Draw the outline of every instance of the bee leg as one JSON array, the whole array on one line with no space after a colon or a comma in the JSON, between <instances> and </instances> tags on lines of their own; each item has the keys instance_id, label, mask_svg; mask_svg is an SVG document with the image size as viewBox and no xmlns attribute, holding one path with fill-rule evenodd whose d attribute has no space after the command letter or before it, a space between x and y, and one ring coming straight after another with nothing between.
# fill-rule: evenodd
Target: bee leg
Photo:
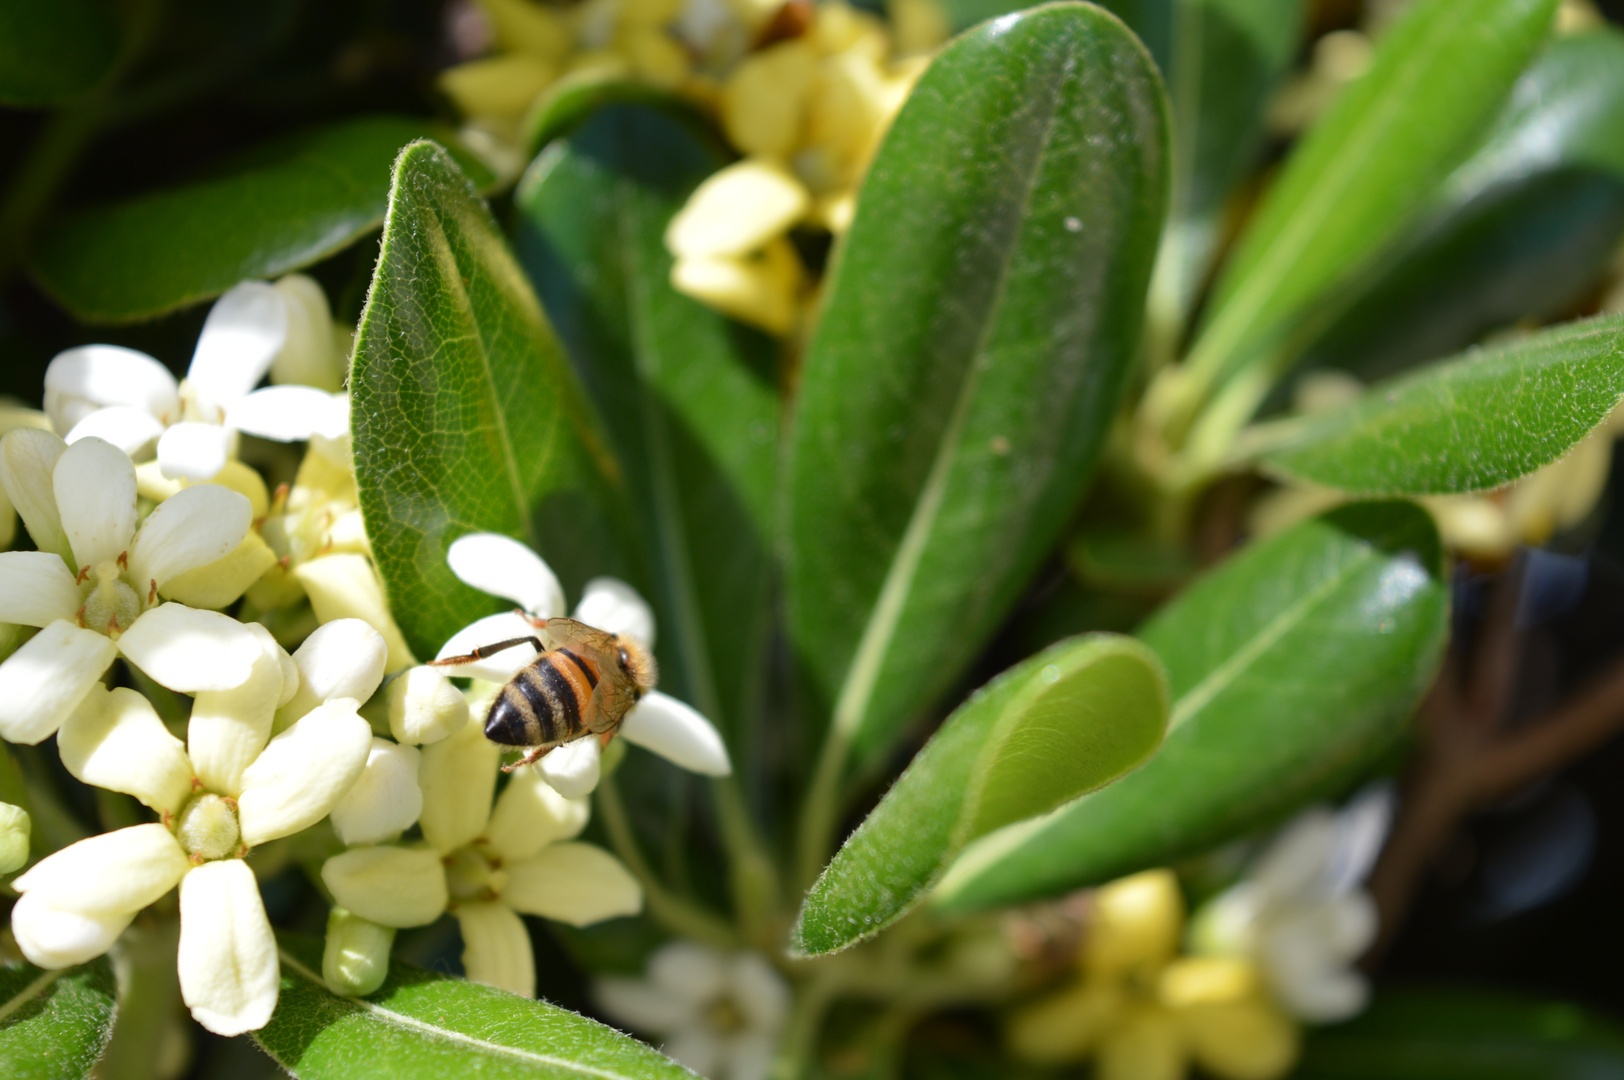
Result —
<instances>
[{"instance_id":1,"label":"bee leg","mask_svg":"<svg viewBox=\"0 0 1624 1080\"><path fill-rule=\"evenodd\" d=\"M553 745L530 748L521 759L511 764L502 766L502 772L511 773L523 767L533 765L554 748Z\"/></svg>"},{"instance_id":2,"label":"bee leg","mask_svg":"<svg viewBox=\"0 0 1624 1080\"><path fill-rule=\"evenodd\" d=\"M533 636L509 639L489 645L479 647L469 654L444 658L428 662L430 666L452 666L470 663L484 659L519 644L529 643L538 654L546 651L539 639Z\"/></svg>"}]
</instances>

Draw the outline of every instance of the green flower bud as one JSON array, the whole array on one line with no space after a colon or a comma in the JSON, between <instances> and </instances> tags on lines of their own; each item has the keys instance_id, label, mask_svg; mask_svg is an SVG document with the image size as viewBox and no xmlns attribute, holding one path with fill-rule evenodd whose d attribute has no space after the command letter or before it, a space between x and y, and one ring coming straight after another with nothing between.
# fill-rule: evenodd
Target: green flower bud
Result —
<instances>
[{"instance_id":1,"label":"green flower bud","mask_svg":"<svg viewBox=\"0 0 1624 1080\"><path fill-rule=\"evenodd\" d=\"M10 874L24 866L29 859L31 823L29 814L19 807L0 802L0 874Z\"/></svg>"},{"instance_id":2,"label":"green flower bud","mask_svg":"<svg viewBox=\"0 0 1624 1080\"><path fill-rule=\"evenodd\" d=\"M334 906L329 917L323 961L323 977L332 993L348 997L363 996L378 990L387 975L390 956L395 930L364 919L341 907Z\"/></svg>"}]
</instances>

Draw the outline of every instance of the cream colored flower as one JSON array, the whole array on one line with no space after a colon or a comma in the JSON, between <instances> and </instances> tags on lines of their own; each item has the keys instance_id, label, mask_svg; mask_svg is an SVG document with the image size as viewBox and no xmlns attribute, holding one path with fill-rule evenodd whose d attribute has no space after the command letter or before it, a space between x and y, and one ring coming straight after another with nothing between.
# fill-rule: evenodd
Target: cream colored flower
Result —
<instances>
[{"instance_id":1,"label":"cream colored flower","mask_svg":"<svg viewBox=\"0 0 1624 1080\"><path fill-rule=\"evenodd\" d=\"M536 915L580 926L641 910L640 885L610 853L574 840L588 821L586 801L566 799L529 771L515 774L499 798L492 802L500 751L473 725L421 750L422 845L384 845L355 848L327 860L321 875L337 906L380 927L400 928L430 924L448 911L458 919L464 939L464 964L468 978L534 997L535 979L531 943L519 914Z\"/></svg>"},{"instance_id":2,"label":"cream colored flower","mask_svg":"<svg viewBox=\"0 0 1624 1080\"><path fill-rule=\"evenodd\" d=\"M0 483L18 509L39 551L0 553L0 622L43 628L0 665L0 738L33 745L53 733L120 654L163 686L185 693L224 691L248 679L260 647L251 631L225 615L164 601L170 582L218 561L238 547L252 524L250 500L224 487L206 483L178 493L137 524L136 469L126 453L98 438L86 438L70 446L49 432L23 428L0 438Z\"/></svg>"},{"instance_id":3,"label":"cream colored flower","mask_svg":"<svg viewBox=\"0 0 1624 1080\"><path fill-rule=\"evenodd\" d=\"M368 697L381 678L382 643L331 635L296 663L256 623L251 626L258 653L247 680L235 688L196 695L185 744L169 733L149 702L135 691L93 686L57 734L63 763L75 777L88 784L130 794L160 814L160 821L89 838L52 854L12 883L22 896L12 911L12 930L23 953L40 967L61 969L104 953L137 913L179 883L181 927L178 966L183 997L197 1020L215 1033L231 1035L259 1028L268 1020L278 997L279 971L275 943L253 873L242 859L253 846L305 829L330 813L365 770L373 737L354 696L319 701L273 737L277 709L295 701L305 670L349 669L348 690Z\"/></svg>"},{"instance_id":4,"label":"cream colored flower","mask_svg":"<svg viewBox=\"0 0 1624 1080\"><path fill-rule=\"evenodd\" d=\"M439 651L440 658L470 654L478 647L537 634L531 619L547 619L564 612L564 596L555 574L535 552L509 537L478 532L457 539L448 550L448 564L456 576L474 588L517 602L528 615L509 612L482 618L452 636ZM724 743L714 725L686 704L657 690L645 695L625 716L617 732L629 741L660 754L681 767L707 775L728 775L732 769ZM589 580L572 617L590 626L627 637L652 652L655 630L653 611L629 584L607 577ZM580 738L550 751L535 764L541 775L561 793L570 797L586 796L596 785L600 774L601 743L594 738ZM477 662L442 670L502 684L535 659L535 650L520 644Z\"/></svg>"},{"instance_id":5,"label":"cream colored flower","mask_svg":"<svg viewBox=\"0 0 1624 1080\"><path fill-rule=\"evenodd\" d=\"M594 993L605 1014L635 1031L662 1039L661 1049L676 1061L712 1080L766 1080L789 1013L791 992L785 981L761 955L751 952L723 953L701 944L683 941L665 945L650 957L645 980L604 977L594 983Z\"/></svg>"}]
</instances>

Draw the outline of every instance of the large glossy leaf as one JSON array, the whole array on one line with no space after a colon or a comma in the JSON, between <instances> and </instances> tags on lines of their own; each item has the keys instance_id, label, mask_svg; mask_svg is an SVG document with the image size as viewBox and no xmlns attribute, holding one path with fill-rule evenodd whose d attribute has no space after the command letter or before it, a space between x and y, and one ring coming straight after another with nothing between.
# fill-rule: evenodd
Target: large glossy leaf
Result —
<instances>
[{"instance_id":1,"label":"large glossy leaf","mask_svg":"<svg viewBox=\"0 0 1624 1080\"><path fill-rule=\"evenodd\" d=\"M0 5L0 104L16 106L49 106L68 100L96 85L110 70L118 55L119 29L108 4L99 0L53 0L49 3L8 2Z\"/></svg>"},{"instance_id":2,"label":"large glossy leaf","mask_svg":"<svg viewBox=\"0 0 1624 1080\"><path fill-rule=\"evenodd\" d=\"M1608 316L1559 326L1488 350L1477 350L1375 387L1353 404L1329 414L1314 414L1280 424L1270 436L1283 444L1266 456L1269 467L1287 476L1363 494L1428 494L1484 490L1500 486L1554 461L1602 422L1624 397L1624 316Z\"/></svg>"},{"instance_id":3,"label":"large glossy leaf","mask_svg":"<svg viewBox=\"0 0 1624 1080\"><path fill-rule=\"evenodd\" d=\"M1435 189L1473 149L1551 24L1555 0L1419 0L1385 34L1369 72L1348 88L1300 144L1254 217L1219 281L1204 329L1192 350L1190 365L1209 386L1269 355L1316 300L1382 250L1431 198Z\"/></svg>"},{"instance_id":4,"label":"large glossy leaf","mask_svg":"<svg viewBox=\"0 0 1624 1080\"><path fill-rule=\"evenodd\" d=\"M218 295L244 279L271 277L305 266L343 248L382 223L388 204L391 166L403 145L430 135L453 147L460 164L483 186L491 175L446 133L420 118L381 116L347 120L299 133L261 148L237 168L219 176L71 213L34 241L29 268L40 285L75 316L89 321L116 322L149 318Z\"/></svg>"},{"instance_id":5,"label":"large glossy leaf","mask_svg":"<svg viewBox=\"0 0 1624 1080\"><path fill-rule=\"evenodd\" d=\"M1147 647L1125 636L1095 635L1060 643L1020 663L978 691L945 722L869 816L849 838L806 897L791 936L791 951L808 956L838 951L883 929L923 900L967 842L998 828L1046 813L1142 764L1162 740L1168 717L1168 689L1159 659Z\"/></svg>"},{"instance_id":6,"label":"large glossy leaf","mask_svg":"<svg viewBox=\"0 0 1624 1080\"><path fill-rule=\"evenodd\" d=\"M1368 1011L1352 1022L1309 1032L1301 1064L1292 1077L1302 1080L1586 1080L1624 1076L1624 1031L1615 1023L1570 1004L1516 995L1467 990L1417 988L1379 993Z\"/></svg>"},{"instance_id":7,"label":"large glossy leaf","mask_svg":"<svg viewBox=\"0 0 1624 1080\"><path fill-rule=\"evenodd\" d=\"M1429 516L1410 503L1369 503L1345 507L1248 547L1187 590L1149 621L1139 635L1166 663L1174 701L1168 737L1154 760L1122 780L1044 817L991 834L969 847L941 884L936 897L948 908L971 909L1049 896L1193 854L1262 825L1348 784L1389 746L1433 674L1447 633L1448 595L1441 574L1439 541Z\"/></svg>"},{"instance_id":8,"label":"large glossy leaf","mask_svg":"<svg viewBox=\"0 0 1624 1080\"><path fill-rule=\"evenodd\" d=\"M445 564L449 542L470 531L499 531L527 541L556 567L568 588L593 572L614 572L612 540L619 472L593 420L592 411L522 271L472 186L443 149L427 141L411 144L398 157L379 261L358 334L351 383L355 468L367 532L397 620L416 654L431 657L447 637L480 615L501 609L503 604L458 582Z\"/></svg>"},{"instance_id":9,"label":"large glossy leaf","mask_svg":"<svg viewBox=\"0 0 1624 1080\"><path fill-rule=\"evenodd\" d=\"M331 995L320 978L322 942L292 934L281 937L282 984L279 1005L270 1022L253 1036L260 1046L299 1080L425 1080L469 1076L501 1080L540 1078L610 1080L692 1080L694 1074L626 1035L554 1005L396 963L380 990L360 1000Z\"/></svg>"},{"instance_id":10,"label":"large glossy leaf","mask_svg":"<svg viewBox=\"0 0 1624 1080\"><path fill-rule=\"evenodd\" d=\"M601 409L639 510L639 528L656 574L663 676L675 693L732 727L752 707L766 635L768 548L779 413L774 343L672 290L663 236L667 223L699 182L722 165L722 158L673 117L650 107L619 105L603 109L569 138L554 143L530 168L514 196L520 212L516 249L578 369Z\"/></svg>"},{"instance_id":11,"label":"large glossy leaf","mask_svg":"<svg viewBox=\"0 0 1624 1080\"><path fill-rule=\"evenodd\" d=\"M58 971L45 971L26 964L0 968L0 1074L10 1080L77 1080L89 1074L111 1035L115 1010L115 983L110 963L104 957L88 964Z\"/></svg>"},{"instance_id":12,"label":"large glossy leaf","mask_svg":"<svg viewBox=\"0 0 1624 1080\"><path fill-rule=\"evenodd\" d=\"M897 118L867 179L855 219L829 279L827 302L804 364L788 468L787 587L795 645L836 707L836 729L871 760L918 709L951 684L996 625L1054 539L1086 481L1124 387L1140 330L1144 295L1166 195L1165 100L1149 57L1116 19L1094 7L1061 3L1001 19L959 37L934 62Z\"/></svg>"},{"instance_id":13,"label":"large glossy leaf","mask_svg":"<svg viewBox=\"0 0 1624 1080\"><path fill-rule=\"evenodd\" d=\"M1304 354L1304 365L1338 365L1371 379L1459 350L1490 329L1528 318L1547 319L1575 305L1605 273L1624 228L1624 34L1609 28L1559 38L1523 74L1484 144L1452 175L1410 237L1370 275L1360 294Z\"/></svg>"}]
</instances>

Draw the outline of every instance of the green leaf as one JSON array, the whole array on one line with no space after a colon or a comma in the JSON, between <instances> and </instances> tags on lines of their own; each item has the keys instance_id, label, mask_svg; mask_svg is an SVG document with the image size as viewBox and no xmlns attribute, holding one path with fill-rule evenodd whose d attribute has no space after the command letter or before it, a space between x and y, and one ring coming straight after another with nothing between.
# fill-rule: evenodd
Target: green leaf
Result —
<instances>
[{"instance_id":1,"label":"green leaf","mask_svg":"<svg viewBox=\"0 0 1624 1080\"><path fill-rule=\"evenodd\" d=\"M1280 423L1258 434L1277 446L1264 458L1270 468L1286 476L1362 494L1437 494L1492 489L1530 473L1560 457L1604 421L1624 396L1624 316L1606 316L1558 326L1491 349L1476 350L1377 386L1349 406Z\"/></svg>"},{"instance_id":2,"label":"green leaf","mask_svg":"<svg viewBox=\"0 0 1624 1080\"><path fill-rule=\"evenodd\" d=\"M27 964L0 967L0 1074L11 1080L77 1080L89 1074L111 1036L115 1010L115 982L110 962L104 957L81 966L48 972Z\"/></svg>"},{"instance_id":3,"label":"green leaf","mask_svg":"<svg viewBox=\"0 0 1624 1080\"><path fill-rule=\"evenodd\" d=\"M1160 743L1168 720L1168 688L1161 664L1151 650L1127 637L1095 634L1057 644L1000 675L976 693L945 722L838 853L806 897L791 936L791 951L804 956L835 952L883 930L922 900L969 841L1009 824L1041 815L1142 765Z\"/></svg>"},{"instance_id":4,"label":"green leaf","mask_svg":"<svg viewBox=\"0 0 1624 1080\"><path fill-rule=\"evenodd\" d=\"M547 1003L393 962L381 990L362 999L339 998L328 991L320 976L322 944L316 939L288 934L281 935L282 993L273 1019L253 1036L260 1046L299 1080L351 1080L372 1076L401 1080L473 1076L495 1080L592 1078L596 1080L691 1080L695 1075L638 1041L591 1020Z\"/></svg>"},{"instance_id":5,"label":"green leaf","mask_svg":"<svg viewBox=\"0 0 1624 1080\"><path fill-rule=\"evenodd\" d=\"M481 185L491 177L475 159L427 121L405 117L379 116L348 120L301 132L269 144L223 175L71 213L45 231L33 244L29 269L42 288L79 319L98 322L124 322L154 317L220 294L244 279L272 277L307 265L342 249L382 223L388 205L390 168L403 145L431 134L454 147L458 160Z\"/></svg>"},{"instance_id":6,"label":"green leaf","mask_svg":"<svg viewBox=\"0 0 1624 1080\"><path fill-rule=\"evenodd\" d=\"M28 107L57 105L95 86L111 70L119 51L119 28L106 4L97 0L52 0L48 4L17 1L0 5L0 104Z\"/></svg>"},{"instance_id":7,"label":"green leaf","mask_svg":"<svg viewBox=\"0 0 1624 1080\"><path fill-rule=\"evenodd\" d=\"M611 551L620 479L581 390L528 282L474 188L443 149L425 140L405 147L397 160L379 260L358 332L351 382L355 466L366 530L397 621L418 656L432 656L449 636L479 616L508 606L459 582L444 562L449 542L470 531L492 531L518 537L540 552L570 588L594 572L617 572Z\"/></svg>"},{"instance_id":8,"label":"green leaf","mask_svg":"<svg viewBox=\"0 0 1624 1080\"><path fill-rule=\"evenodd\" d=\"M1266 359L1312 305L1386 246L1429 200L1451 171L1470 153L1551 25L1556 0L1419 0L1384 34L1370 71L1346 89L1296 149L1242 237L1217 286L1206 323L1192 351L1190 367L1208 386L1225 380L1241 368Z\"/></svg>"},{"instance_id":9,"label":"green leaf","mask_svg":"<svg viewBox=\"0 0 1624 1080\"><path fill-rule=\"evenodd\" d=\"M1298 1080L1585 1080L1624 1075L1624 1031L1611 1021L1570 1004L1518 995L1470 990L1417 988L1379 993L1368 1011L1350 1023L1310 1031L1298 1070L1291 1075Z\"/></svg>"},{"instance_id":10,"label":"green leaf","mask_svg":"<svg viewBox=\"0 0 1624 1080\"><path fill-rule=\"evenodd\" d=\"M624 467L658 586L655 594L667 687L731 729L753 712L766 640L768 555L779 416L775 343L672 290L669 281L672 260L662 241L666 225L697 184L725 162L676 118L649 107L620 105L604 108L568 139L555 143L531 166L514 196L520 212L516 249L602 414Z\"/></svg>"},{"instance_id":11,"label":"green leaf","mask_svg":"<svg viewBox=\"0 0 1624 1080\"><path fill-rule=\"evenodd\" d=\"M1120 781L1041 818L992 833L968 848L938 889L937 900L951 910L975 909L1050 896L1192 855L1273 821L1315 798L1331 796L1353 781L1390 745L1435 671L1447 633L1448 591L1441 577L1439 540L1429 516L1411 503L1368 503L1344 507L1248 547L1171 602L1142 628L1139 637L1165 661L1174 698L1168 739L1154 760Z\"/></svg>"},{"instance_id":12,"label":"green leaf","mask_svg":"<svg viewBox=\"0 0 1624 1080\"><path fill-rule=\"evenodd\" d=\"M537 104L525 118L523 144L532 158L554 140L576 128L598 110L613 105L639 104L662 110L678 117L696 120L700 115L689 103L668 91L646 81L617 74L607 75L589 69L560 79L545 91Z\"/></svg>"},{"instance_id":13,"label":"green leaf","mask_svg":"<svg viewBox=\"0 0 1624 1080\"><path fill-rule=\"evenodd\" d=\"M862 758L873 761L914 714L952 684L998 623L1052 544L1086 483L1124 389L1140 331L1144 296L1166 196L1165 100L1150 58L1118 20L1094 7L1062 2L1001 19L958 38L933 62L896 120L866 180L857 215L828 281L826 304L803 367L787 471L787 589L794 641L822 690L834 699L837 737L853 739Z\"/></svg>"},{"instance_id":14,"label":"green leaf","mask_svg":"<svg viewBox=\"0 0 1624 1080\"><path fill-rule=\"evenodd\" d=\"M1558 38L1520 78L1484 144L1448 180L1431 207L1394 254L1383 258L1358 296L1305 353L1303 365L1348 367L1366 378L1377 378L1465 347L1487 331L1523 319L1545 320L1572 309L1605 274L1624 228L1624 33L1609 28Z\"/></svg>"}]
</instances>

